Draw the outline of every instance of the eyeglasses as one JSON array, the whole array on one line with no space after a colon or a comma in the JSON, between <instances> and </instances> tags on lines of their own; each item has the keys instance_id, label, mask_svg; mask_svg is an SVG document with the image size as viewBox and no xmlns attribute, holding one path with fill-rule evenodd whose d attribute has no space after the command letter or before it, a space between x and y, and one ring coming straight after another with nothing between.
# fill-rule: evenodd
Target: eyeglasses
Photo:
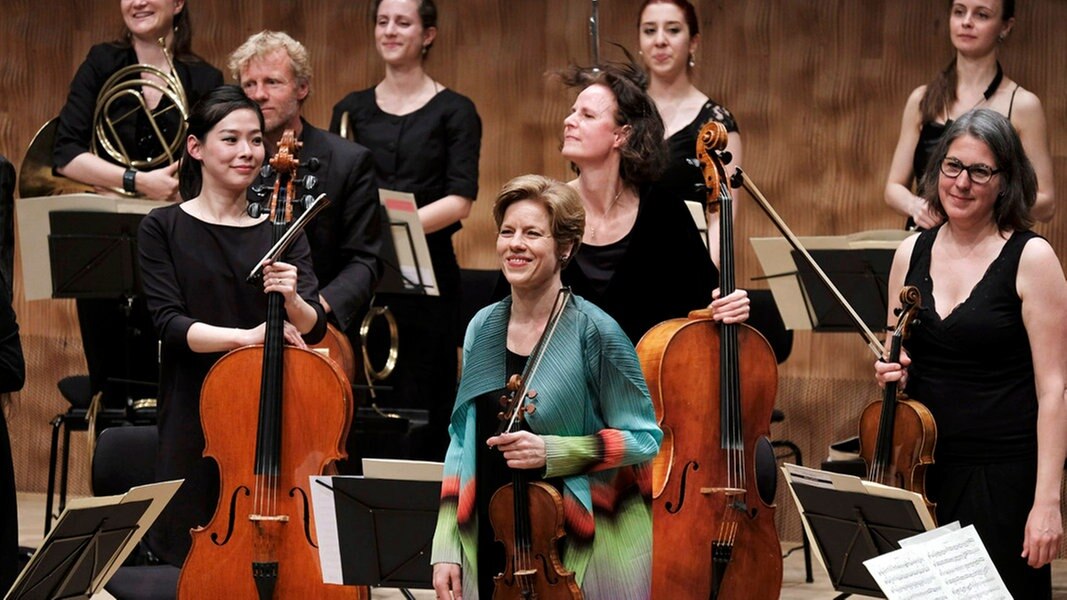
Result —
<instances>
[{"instance_id":1,"label":"eyeglasses","mask_svg":"<svg viewBox=\"0 0 1067 600\"><path fill-rule=\"evenodd\" d=\"M945 158L940 165L940 172L947 177L954 179L966 170L972 183L979 184L984 184L989 182L993 175L1002 171L1002 169L996 169L984 164L980 164L965 165L959 161L953 158Z\"/></svg>"}]
</instances>

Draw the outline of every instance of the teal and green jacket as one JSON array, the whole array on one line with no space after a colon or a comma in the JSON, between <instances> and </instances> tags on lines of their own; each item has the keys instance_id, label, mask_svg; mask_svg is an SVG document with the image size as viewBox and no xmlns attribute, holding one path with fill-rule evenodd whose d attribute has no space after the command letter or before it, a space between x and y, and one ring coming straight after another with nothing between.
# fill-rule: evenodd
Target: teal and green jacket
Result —
<instances>
[{"instance_id":1,"label":"teal and green jacket","mask_svg":"<svg viewBox=\"0 0 1067 600\"><path fill-rule=\"evenodd\" d=\"M587 600L600 598L645 600L649 597L652 557L651 498L652 459L657 455L662 436L633 345L614 320L594 305L575 295L568 305L529 388L536 391L536 411L526 417L530 430L545 440L547 457L544 478L562 478L566 535L561 554L564 565L574 572ZM449 426L451 441L445 461L440 509L430 562L448 562L462 565L464 599L477 599L477 502L488 502L490 498L475 498L475 445L486 441L476 439L475 398L500 389L506 380L505 366L506 336L511 304L509 298L481 310L469 324L463 347L463 374Z\"/></svg>"}]
</instances>

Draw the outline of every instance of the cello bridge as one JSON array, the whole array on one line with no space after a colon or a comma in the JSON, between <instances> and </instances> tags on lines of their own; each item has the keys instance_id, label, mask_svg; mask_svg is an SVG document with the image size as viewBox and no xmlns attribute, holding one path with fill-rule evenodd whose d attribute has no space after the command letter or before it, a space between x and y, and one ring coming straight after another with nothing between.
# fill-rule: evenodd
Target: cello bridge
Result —
<instances>
[{"instance_id":1,"label":"cello bridge","mask_svg":"<svg viewBox=\"0 0 1067 600\"><path fill-rule=\"evenodd\" d=\"M705 487L700 489L700 494L723 494L727 496L737 496L745 494L745 490L741 488L723 487Z\"/></svg>"},{"instance_id":2,"label":"cello bridge","mask_svg":"<svg viewBox=\"0 0 1067 600\"><path fill-rule=\"evenodd\" d=\"M248 517L249 521L258 522L289 522L289 516L285 515L266 515L250 514Z\"/></svg>"}]
</instances>

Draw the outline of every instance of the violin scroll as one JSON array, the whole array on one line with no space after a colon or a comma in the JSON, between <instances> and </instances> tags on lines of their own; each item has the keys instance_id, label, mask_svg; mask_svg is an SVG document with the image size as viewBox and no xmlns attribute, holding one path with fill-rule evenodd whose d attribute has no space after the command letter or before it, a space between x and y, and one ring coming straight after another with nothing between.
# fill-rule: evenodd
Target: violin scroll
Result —
<instances>
[{"instance_id":1,"label":"violin scroll","mask_svg":"<svg viewBox=\"0 0 1067 600\"><path fill-rule=\"evenodd\" d=\"M905 339L909 337L911 326L918 323L918 313L922 308L921 299L921 294L915 286L906 286L901 289L900 296L901 307L893 311L899 317L892 333Z\"/></svg>"}]
</instances>

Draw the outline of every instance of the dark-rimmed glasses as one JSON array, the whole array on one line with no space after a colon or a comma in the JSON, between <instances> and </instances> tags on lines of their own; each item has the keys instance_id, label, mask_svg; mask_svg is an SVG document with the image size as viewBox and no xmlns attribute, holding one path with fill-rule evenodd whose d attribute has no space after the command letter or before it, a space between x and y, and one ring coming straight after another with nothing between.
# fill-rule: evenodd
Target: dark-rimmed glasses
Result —
<instances>
[{"instance_id":1,"label":"dark-rimmed glasses","mask_svg":"<svg viewBox=\"0 0 1067 600\"><path fill-rule=\"evenodd\" d=\"M989 182L993 175L1002 171L1002 169L995 169L987 165L981 163L969 165L965 165L959 161L953 158L946 158L941 162L940 169L941 173L947 177L954 179L966 170L971 182L977 184L984 184Z\"/></svg>"}]
</instances>

